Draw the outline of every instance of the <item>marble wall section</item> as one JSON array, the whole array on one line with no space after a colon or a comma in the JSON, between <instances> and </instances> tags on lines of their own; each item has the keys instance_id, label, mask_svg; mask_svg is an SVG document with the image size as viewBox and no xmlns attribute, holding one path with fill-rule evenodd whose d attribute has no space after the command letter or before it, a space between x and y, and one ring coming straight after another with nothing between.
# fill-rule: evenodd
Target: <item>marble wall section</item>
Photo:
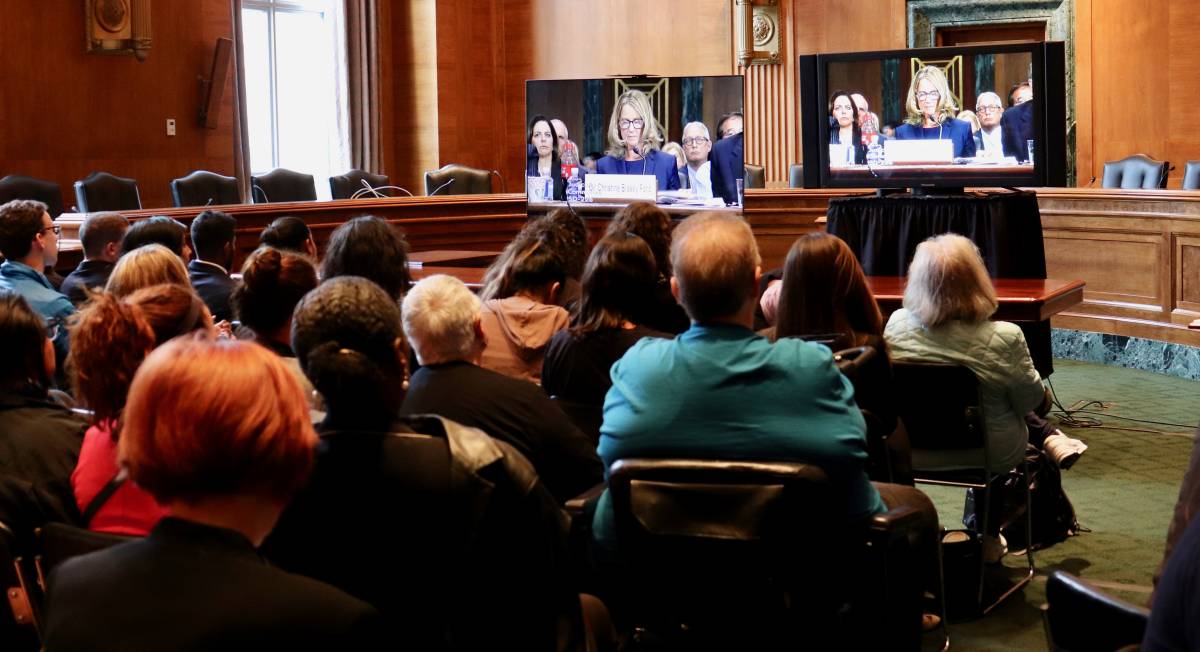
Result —
<instances>
[{"instance_id":1,"label":"marble wall section","mask_svg":"<svg viewBox=\"0 0 1200 652\"><path fill-rule=\"evenodd\" d=\"M1144 370L1192 380L1200 380L1200 348L1140 338L1055 328L1052 332L1053 357Z\"/></svg>"}]
</instances>

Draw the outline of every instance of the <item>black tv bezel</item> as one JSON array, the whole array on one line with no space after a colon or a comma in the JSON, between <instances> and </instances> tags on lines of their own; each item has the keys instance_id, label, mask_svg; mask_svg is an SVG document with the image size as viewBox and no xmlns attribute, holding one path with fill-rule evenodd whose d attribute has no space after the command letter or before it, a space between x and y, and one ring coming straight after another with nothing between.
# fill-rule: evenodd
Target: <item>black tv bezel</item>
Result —
<instances>
[{"instance_id":1,"label":"black tv bezel","mask_svg":"<svg viewBox=\"0 0 1200 652\"><path fill-rule=\"evenodd\" d=\"M1039 187L1065 185L1065 90L1062 86L1065 64L1063 42L1023 42L800 55L799 65L802 130L802 148L805 188L937 188L1022 186ZM979 174L967 177L957 176L951 179L924 174L912 176L865 179L835 179L830 176L828 150L829 128L826 105L829 94L827 71L830 63L873 60L919 58L925 59L942 58L951 53L972 55L985 54L1029 53L1033 71L1035 151L1033 172L1021 176L988 174L984 168ZM1060 91L1052 95L1047 92L1047 84L1058 78ZM1057 129L1048 129L1048 125L1062 125ZM807 162L816 160L815 167Z\"/></svg>"}]
</instances>

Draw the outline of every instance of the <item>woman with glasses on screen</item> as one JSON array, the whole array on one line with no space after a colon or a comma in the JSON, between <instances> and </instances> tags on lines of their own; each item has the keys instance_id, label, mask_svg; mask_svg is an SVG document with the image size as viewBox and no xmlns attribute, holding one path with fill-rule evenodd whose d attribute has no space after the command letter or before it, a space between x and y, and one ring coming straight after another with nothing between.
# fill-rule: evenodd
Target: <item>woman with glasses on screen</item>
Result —
<instances>
[{"instance_id":1,"label":"woman with glasses on screen","mask_svg":"<svg viewBox=\"0 0 1200 652\"><path fill-rule=\"evenodd\" d=\"M895 139L947 139L953 141L953 157L958 158L975 157L976 149L970 124L954 117L956 109L946 78L941 69L931 66L922 67L914 76L907 95L906 108L908 116L904 124L896 128Z\"/></svg>"},{"instance_id":2,"label":"woman with glasses on screen","mask_svg":"<svg viewBox=\"0 0 1200 652\"><path fill-rule=\"evenodd\" d=\"M527 178L550 179L552 184L551 196L545 196L544 190L541 194L543 199L561 201L565 200L565 183L562 176L558 148L558 138L549 118L539 114L531 118L527 140ZM530 193L531 197L539 193Z\"/></svg>"},{"instance_id":3,"label":"woman with glasses on screen","mask_svg":"<svg viewBox=\"0 0 1200 652\"><path fill-rule=\"evenodd\" d=\"M609 148L606 155L597 161L597 174L616 174L655 175L659 191L681 189L675 156L660 151L660 144L663 140L659 126L653 115L649 100L643 92L636 90L625 91L617 100L610 119L608 131Z\"/></svg>"}]
</instances>

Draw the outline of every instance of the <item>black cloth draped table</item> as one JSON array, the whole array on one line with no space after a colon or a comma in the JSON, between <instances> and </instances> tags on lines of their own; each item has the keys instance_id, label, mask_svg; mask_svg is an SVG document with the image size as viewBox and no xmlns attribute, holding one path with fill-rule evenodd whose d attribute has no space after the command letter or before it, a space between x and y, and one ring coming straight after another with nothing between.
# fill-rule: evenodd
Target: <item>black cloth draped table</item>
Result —
<instances>
[{"instance_id":1,"label":"black cloth draped table","mask_svg":"<svg viewBox=\"0 0 1200 652\"><path fill-rule=\"evenodd\" d=\"M845 241L854 252L868 276L905 276L917 245L931 236L952 232L965 236L978 246L991 278L1046 279L1046 267L1040 215L1036 195L1029 192L994 192L957 195L924 195L855 196L831 199L828 206L827 231ZM1053 372L1049 321L1019 323L1026 337L1035 366L1044 377Z\"/></svg>"}]
</instances>

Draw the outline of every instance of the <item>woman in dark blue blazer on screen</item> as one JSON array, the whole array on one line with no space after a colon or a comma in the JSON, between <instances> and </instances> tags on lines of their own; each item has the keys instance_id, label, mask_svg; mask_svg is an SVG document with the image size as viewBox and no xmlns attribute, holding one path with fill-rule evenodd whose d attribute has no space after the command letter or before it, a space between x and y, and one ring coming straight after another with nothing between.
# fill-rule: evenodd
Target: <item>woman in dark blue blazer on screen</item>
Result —
<instances>
[{"instance_id":1,"label":"woman in dark blue blazer on screen","mask_svg":"<svg viewBox=\"0 0 1200 652\"><path fill-rule=\"evenodd\" d=\"M549 119L541 114L533 116L530 122L527 140L527 178L551 178L553 185L552 197L546 197L547 200L563 201L565 197L565 182L562 176L557 135Z\"/></svg>"},{"instance_id":2,"label":"woman in dark blue blazer on screen","mask_svg":"<svg viewBox=\"0 0 1200 652\"><path fill-rule=\"evenodd\" d=\"M628 90L619 97L614 107L608 130L609 148L606 155L597 161L597 174L650 174L656 177L658 191L679 190L680 185L675 156L661 152L659 147L663 140L659 126L655 119L648 99L642 91Z\"/></svg>"},{"instance_id":3,"label":"woman in dark blue blazer on screen","mask_svg":"<svg viewBox=\"0 0 1200 652\"><path fill-rule=\"evenodd\" d=\"M906 108L908 115L905 123L896 129L895 139L949 139L954 143L954 158L975 157L976 149L970 124L953 117L956 109L945 75L938 67L926 66L918 71L913 77L907 97Z\"/></svg>"},{"instance_id":4,"label":"woman in dark blue blazer on screen","mask_svg":"<svg viewBox=\"0 0 1200 652\"><path fill-rule=\"evenodd\" d=\"M829 145L854 145L854 163L860 165L866 163L866 149L862 144L862 135L856 107L849 93L841 90L834 92L831 96L829 107L830 116Z\"/></svg>"}]
</instances>

